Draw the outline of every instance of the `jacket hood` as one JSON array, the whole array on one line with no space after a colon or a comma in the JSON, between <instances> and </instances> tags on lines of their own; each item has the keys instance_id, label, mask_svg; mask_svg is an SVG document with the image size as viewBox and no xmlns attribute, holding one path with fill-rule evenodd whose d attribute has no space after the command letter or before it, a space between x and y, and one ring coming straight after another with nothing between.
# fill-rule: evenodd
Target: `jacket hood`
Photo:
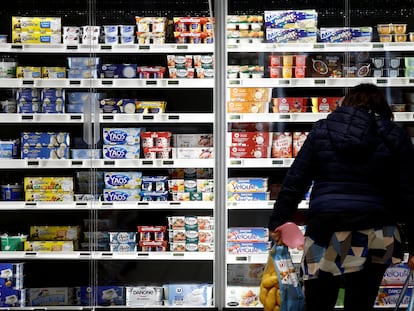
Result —
<instances>
[{"instance_id":1,"label":"jacket hood","mask_svg":"<svg viewBox=\"0 0 414 311\"><path fill-rule=\"evenodd\" d=\"M328 135L333 147L339 154L343 154L347 156L355 156L360 157L364 155L368 156L378 147L382 140L377 123L378 116L365 110L359 108L346 106L339 107L327 117L327 123Z\"/></svg>"}]
</instances>

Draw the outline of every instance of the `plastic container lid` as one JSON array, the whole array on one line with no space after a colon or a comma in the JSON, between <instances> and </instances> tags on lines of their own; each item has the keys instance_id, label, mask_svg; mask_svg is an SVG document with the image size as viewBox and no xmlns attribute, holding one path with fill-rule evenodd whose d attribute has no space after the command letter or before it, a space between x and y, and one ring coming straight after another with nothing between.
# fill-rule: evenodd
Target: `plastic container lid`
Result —
<instances>
[{"instance_id":1,"label":"plastic container lid","mask_svg":"<svg viewBox=\"0 0 414 311\"><path fill-rule=\"evenodd\" d=\"M284 244L290 248L303 248L304 244L304 236L302 232L296 224L292 222L288 222L278 227L277 227L275 231L280 231L282 236L282 240Z\"/></svg>"}]
</instances>

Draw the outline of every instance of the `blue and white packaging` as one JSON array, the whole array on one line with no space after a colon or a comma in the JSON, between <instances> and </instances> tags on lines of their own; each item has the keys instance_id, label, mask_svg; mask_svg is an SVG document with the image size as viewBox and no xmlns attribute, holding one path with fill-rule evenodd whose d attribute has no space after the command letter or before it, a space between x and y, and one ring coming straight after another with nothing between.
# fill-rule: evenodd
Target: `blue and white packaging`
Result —
<instances>
[{"instance_id":1,"label":"blue and white packaging","mask_svg":"<svg viewBox=\"0 0 414 311\"><path fill-rule=\"evenodd\" d=\"M104 160L105 159L139 159L140 157L140 146L138 145L104 145L102 151Z\"/></svg>"},{"instance_id":2,"label":"blue and white packaging","mask_svg":"<svg viewBox=\"0 0 414 311\"><path fill-rule=\"evenodd\" d=\"M21 132L21 147L60 147L64 146L66 147L70 145L70 134L66 132Z\"/></svg>"},{"instance_id":3,"label":"blue and white packaging","mask_svg":"<svg viewBox=\"0 0 414 311\"><path fill-rule=\"evenodd\" d=\"M73 149L73 147L70 151L72 160L73 159L101 159L102 157L102 150L100 149Z\"/></svg>"},{"instance_id":4,"label":"blue and white packaging","mask_svg":"<svg viewBox=\"0 0 414 311\"><path fill-rule=\"evenodd\" d=\"M67 102L70 104L91 104L96 101L100 100L106 96L106 93L98 92L100 93L80 92L66 92L67 98Z\"/></svg>"},{"instance_id":5,"label":"blue and white packaging","mask_svg":"<svg viewBox=\"0 0 414 311\"><path fill-rule=\"evenodd\" d=\"M99 74L100 78L136 78L137 76L137 64L102 64L99 69Z\"/></svg>"},{"instance_id":6,"label":"blue and white packaging","mask_svg":"<svg viewBox=\"0 0 414 311\"><path fill-rule=\"evenodd\" d=\"M104 189L103 192L104 201L140 201L141 199L140 189Z\"/></svg>"},{"instance_id":7,"label":"blue and white packaging","mask_svg":"<svg viewBox=\"0 0 414 311\"><path fill-rule=\"evenodd\" d=\"M321 27L320 30L320 40L321 42L332 43L351 42L352 38L352 35L351 28L347 27Z\"/></svg>"},{"instance_id":8,"label":"blue and white packaging","mask_svg":"<svg viewBox=\"0 0 414 311\"><path fill-rule=\"evenodd\" d=\"M42 89L41 92L41 104L40 111L43 113L64 113L65 111L65 90L60 88L51 88L47 89Z\"/></svg>"},{"instance_id":9,"label":"blue and white packaging","mask_svg":"<svg viewBox=\"0 0 414 311\"><path fill-rule=\"evenodd\" d=\"M17 158L18 156L18 151L19 141L17 140L11 140L9 141L0 141L0 159L8 159Z\"/></svg>"},{"instance_id":10,"label":"blue and white packaging","mask_svg":"<svg viewBox=\"0 0 414 311\"><path fill-rule=\"evenodd\" d=\"M140 145L140 139L142 128L103 128L103 138L104 144L115 145Z\"/></svg>"},{"instance_id":11,"label":"blue and white packaging","mask_svg":"<svg viewBox=\"0 0 414 311\"><path fill-rule=\"evenodd\" d=\"M70 68L72 69L68 69L68 79L97 79L98 77L98 72L97 68Z\"/></svg>"},{"instance_id":12,"label":"blue and white packaging","mask_svg":"<svg viewBox=\"0 0 414 311\"><path fill-rule=\"evenodd\" d=\"M145 191L141 192L141 197L142 201L168 201L168 191L157 192L153 191Z\"/></svg>"},{"instance_id":13,"label":"blue and white packaging","mask_svg":"<svg viewBox=\"0 0 414 311\"><path fill-rule=\"evenodd\" d=\"M34 88L34 89L25 88L23 89L19 89L16 94L17 110L18 113L35 113L40 112L40 94L39 90Z\"/></svg>"},{"instance_id":14,"label":"blue and white packaging","mask_svg":"<svg viewBox=\"0 0 414 311\"><path fill-rule=\"evenodd\" d=\"M130 171L132 172L104 172L104 178L105 188L110 189L117 189L121 188L126 189L134 189L141 188L142 180L142 172L136 172Z\"/></svg>"},{"instance_id":15,"label":"blue and white packaging","mask_svg":"<svg viewBox=\"0 0 414 311\"><path fill-rule=\"evenodd\" d=\"M99 108L102 113L135 113L136 111L136 99L132 99L112 98L105 98L101 100L99 104Z\"/></svg>"},{"instance_id":16,"label":"blue and white packaging","mask_svg":"<svg viewBox=\"0 0 414 311\"><path fill-rule=\"evenodd\" d=\"M64 306L73 305L73 288L65 287L49 287L45 288L27 288L27 302L28 306Z\"/></svg>"},{"instance_id":17,"label":"blue and white packaging","mask_svg":"<svg viewBox=\"0 0 414 311\"><path fill-rule=\"evenodd\" d=\"M36 99L34 99L30 101L26 101L22 100L17 103L17 113L39 113L41 107L39 101Z\"/></svg>"},{"instance_id":18,"label":"blue and white packaging","mask_svg":"<svg viewBox=\"0 0 414 311\"><path fill-rule=\"evenodd\" d=\"M272 43L317 43L317 28L299 29L279 29L267 28L266 31L266 41Z\"/></svg>"},{"instance_id":19,"label":"blue and white packaging","mask_svg":"<svg viewBox=\"0 0 414 311\"><path fill-rule=\"evenodd\" d=\"M99 65L100 61L100 57L68 57L67 59L68 63L68 67L72 69L74 68L79 69L95 68Z\"/></svg>"},{"instance_id":20,"label":"blue and white packaging","mask_svg":"<svg viewBox=\"0 0 414 311\"><path fill-rule=\"evenodd\" d=\"M26 291L27 290L23 289L22 289L0 288L0 307L25 307L26 305Z\"/></svg>"},{"instance_id":21,"label":"blue and white packaging","mask_svg":"<svg viewBox=\"0 0 414 311\"><path fill-rule=\"evenodd\" d=\"M18 289L22 289L23 287L24 265L24 263L0 263L0 289L9 288Z\"/></svg>"},{"instance_id":22,"label":"blue and white packaging","mask_svg":"<svg viewBox=\"0 0 414 311\"><path fill-rule=\"evenodd\" d=\"M372 40L373 32L373 28L368 26L364 27L351 27L352 38L352 42L371 42Z\"/></svg>"},{"instance_id":23,"label":"blue and white packaging","mask_svg":"<svg viewBox=\"0 0 414 311\"><path fill-rule=\"evenodd\" d=\"M316 28L317 26L318 13L312 9L307 10L275 10L265 11L264 14L265 27L268 28Z\"/></svg>"},{"instance_id":24,"label":"blue and white packaging","mask_svg":"<svg viewBox=\"0 0 414 311\"><path fill-rule=\"evenodd\" d=\"M227 200L230 201L266 201L270 199L270 192L266 191L268 192L227 192Z\"/></svg>"},{"instance_id":25,"label":"blue and white packaging","mask_svg":"<svg viewBox=\"0 0 414 311\"><path fill-rule=\"evenodd\" d=\"M23 88L17 90L16 97L17 102L24 100L25 101L32 101L33 99L40 100L40 94L39 89L35 88Z\"/></svg>"},{"instance_id":26,"label":"blue and white packaging","mask_svg":"<svg viewBox=\"0 0 414 311\"><path fill-rule=\"evenodd\" d=\"M142 185L141 187L143 191L154 192L163 192L168 190L168 176L143 176L142 181Z\"/></svg>"},{"instance_id":27,"label":"blue and white packaging","mask_svg":"<svg viewBox=\"0 0 414 311\"><path fill-rule=\"evenodd\" d=\"M137 250L137 243L135 242L130 242L126 243L110 243L110 251L113 252L136 252Z\"/></svg>"},{"instance_id":28,"label":"blue and white packaging","mask_svg":"<svg viewBox=\"0 0 414 311\"><path fill-rule=\"evenodd\" d=\"M125 300L124 287L120 286L99 286L95 287L87 286L81 286L79 293L80 304L83 306L93 306L95 302L95 298L99 306L125 306Z\"/></svg>"},{"instance_id":29,"label":"blue and white packaging","mask_svg":"<svg viewBox=\"0 0 414 311\"><path fill-rule=\"evenodd\" d=\"M109 232L110 242L113 243L123 243L136 242L136 240L137 232Z\"/></svg>"},{"instance_id":30,"label":"blue and white packaging","mask_svg":"<svg viewBox=\"0 0 414 311\"><path fill-rule=\"evenodd\" d=\"M34 147L31 146L27 147L23 147L21 150L21 158L24 159L69 159L69 147Z\"/></svg>"},{"instance_id":31,"label":"blue and white packaging","mask_svg":"<svg viewBox=\"0 0 414 311\"><path fill-rule=\"evenodd\" d=\"M212 284L167 284L163 286L168 306L180 307L193 306L204 306L204 307L212 305Z\"/></svg>"},{"instance_id":32,"label":"blue and white packaging","mask_svg":"<svg viewBox=\"0 0 414 311\"><path fill-rule=\"evenodd\" d=\"M101 92L97 93L81 92L66 92L66 100L67 98L66 107L66 112L72 113L95 112L95 109L98 109L99 101L105 97L106 93Z\"/></svg>"},{"instance_id":33,"label":"blue and white packaging","mask_svg":"<svg viewBox=\"0 0 414 311\"><path fill-rule=\"evenodd\" d=\"M162 306L164 298L164 291L162 287L154 286L138 286L134 287L126 287L126 307L136 307L157 306Z\"/></svg>"}]
</instances>

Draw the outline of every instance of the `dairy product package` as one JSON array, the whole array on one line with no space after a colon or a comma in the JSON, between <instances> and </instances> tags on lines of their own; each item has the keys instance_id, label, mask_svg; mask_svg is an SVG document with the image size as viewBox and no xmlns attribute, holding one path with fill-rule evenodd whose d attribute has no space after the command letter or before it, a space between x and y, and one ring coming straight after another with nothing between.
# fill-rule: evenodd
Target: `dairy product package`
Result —
<instances>
[{"instance_id":1,"label":"dairy product package","mask_svg":"<svg viewBox=\"0 0 414 311\"><path fill-rule=\"evenodd\" d=\"M38 252L73 252L74 250L74 245L73 241L26 241L24 244L24 251L26 251L31 252L29 251Z\"/></svg>"},{"instance_id":2,"label":"dairy product package","mask_svg":"<svg viewBox=\"0 0 414 311\"><path fill-rule=\"evenodd\" d=\"M43 191L47 190L74 191L74 182L73 177L38 177L40 176L32 177L28 176L24 177L24 181L23 185L25 190Z\"/></svg>"},{"instance_id":3,"label":"dairy product package","mask_svg":"<svg viewBox=\"0 0 414 311\"><path fill-rule=\"evenodd\" d=\"M117 189L121 188L128 189L134 189L141 188L142 180L142 172L136 172L132 171L128 172L117 172L104 172L104 176L105 188L110 189Z\"/></svg>"},{"instance_id":4,"label":"dairy product package","mask_svg":"<svg viewBox=\"0 0 414 311\"><path fill-rule=\"evenodd\" d=\"M27 306L66 306L74 304L74 289L69 287L48 287L44 288L27 288Z\"/></svg>"},{"instance_id":5,"label":"dairy product package","mask_svg":"<svg viewBox=\"0 0 414 311\"><path fill-rule=\"evenodd\" d=\"M22 289L24 284L24 263L10 263L4 262L6 263L0 263L0 289L10 288L15 289Z\"/></svg>"},{"instance_id":6,"label":"dairy product package","mask_svg":"<svg viewBox=\"0 0 414 311\"><path fill-rule=\"evenodd\" d=\"M103 128L103 140L104 144L115 145L140 145L140 136L142 129L140 128Z\"/></svg>"},{"instance_id":7,"label":"dairy product package","mask_svg":"<svg viewBox=\"0 0 414 311\"><path fill-rule=\"evenodd\" d=\"M25 307L26 305L26 289L20 289L4 288L0 288L0 307Z\"/></svg>"},{"instance_id":8,"label":"dairy product package","mask_svg":"<svg viewBox=\"0 0 414 311\"><path fill-rule=\"evenodd\" d=\"M227 190L231 192L264 192L268 190L268 178L252 177L235 177L233 178L228 178L227 186Z\"/></svg>"},{"instance_id":9,"label":"dairy product package","mask_svg":"<svg viewBox=\"0 0 414 311\"><path fill-rule=\"evenodd\" d=\"M80 236L80 226L39 226L33 225L35 226L30 226L30 240L40 240L44 241L51 240L61 240L59 241L67 240L65 241L74 240L79 240Z\"/></svg>"},{"instance_id":10,"label":"dairy product package","mask_svg":"<svg viewBox=\"0 0 414 311\"><path fill-rule=\"evenodd\" d=\"M233 307L254 307L258 308L262 306L259 299L259 286L228 286L226 290L227 292L227 297L226 306Z\"/></svg>"},{"instance_id":11,"label":"dairy product package","mask_svg":"<svg viewBox=\"0 0 414 311\"><path fill-rule=\"evenodd\" d=\"M140 159L140 150L141 150L139 145L126 145L128 144L120 145L112 145L107 144L103 145L102 155L104 159Z\"/></svg>"},{"instance_id":12,"label":"dairy product package","mask_svg":"<svg viewBox=\"0 0 414 311\"><path fill-rule=\"evenodd\" d=\"M141 199L141 193L139 189L104 189L103 192L104 201L140 201Z\"/></svg>"},{"instance_id":13,"label":"dairy product package","mask_svg":"<svg viewBox=\"0 0 414 311\"><path fill-rule=\"evenodd\" d=\"M99 286L95 287L87 286L81 286L79 290L79 301L82 306L90 306L94 305L96 298L98 305L103 306L114 306L112 305L121 306L125 306L125 288L122 286Z\"/></svg>"},{"instance_id":14,"label":"dairy product package","mask_svg":"<svg viewBox=\"0 0 414 311\"><path fill-rule=\"evenodd\" d=\"M164 291L168 305L176 307L181 306L211 306L212 304L213 289L211 284L167 284L163 285Z\"/></svg>"},{"instance_id":15,"label":"dairy product package","mask_svg":"<svg viewBox=\"0 0 414 311\"><path fill-rule=\"evenodd\" d=\"M153 286L137 286L135 287L126 287L126 306L133 307L158 306L163 306L164 292L163 287Z\"/></svg>"}]
</instances>

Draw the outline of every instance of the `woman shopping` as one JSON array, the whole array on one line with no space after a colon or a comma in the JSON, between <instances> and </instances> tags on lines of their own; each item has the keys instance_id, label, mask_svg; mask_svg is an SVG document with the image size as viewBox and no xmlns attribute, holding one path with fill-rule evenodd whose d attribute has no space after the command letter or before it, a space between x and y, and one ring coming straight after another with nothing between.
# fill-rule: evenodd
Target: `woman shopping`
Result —
<instances>
[{"instance_id":1,"label":"woman shopping","mask_svg":"<svg viewBox=\"0 0 414 311\"><path fill-rule=\"evenodd\" d=\"M410 211L414 211L414 149L410 138L404 129L393 121L393 114L384 94L377 86L370 84L360 84L350 89L343 99L341 105L324 119L316 122L286 175L280 192L269 221L269 227L273 240L278 244L283 244L283 235L275 229L287 222L292 221L299 203L312 185L309 206L305 219L306 230L302 266L306 307L306 311L334 311L340 287L345 289L344 311L366 311L373 310L379 287L385 271L390 265L401 262L403 256L402 241L397 224L406 223L405 235L408 242L409 266L414 270L414 223Z\"/></svg>"}]
</instances>

